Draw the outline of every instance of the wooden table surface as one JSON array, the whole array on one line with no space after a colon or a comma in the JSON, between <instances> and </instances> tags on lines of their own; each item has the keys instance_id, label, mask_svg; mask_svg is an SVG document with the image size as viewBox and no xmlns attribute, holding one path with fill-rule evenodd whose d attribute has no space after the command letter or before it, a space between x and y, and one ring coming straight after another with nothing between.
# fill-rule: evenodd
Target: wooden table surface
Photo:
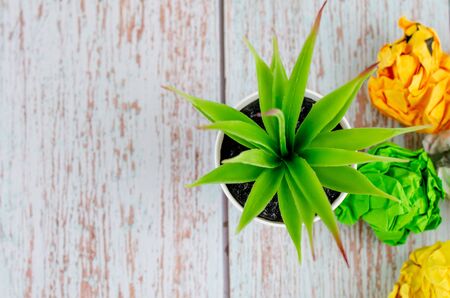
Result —
<instances>
[{"instance_id":1,"label":"wooden table surface","mask_svg":"<svg viewBox=\"0 0 450 298\"><path fill-rule=\"evenodd\" d=\"M171 84L204 98L233 104L257 89L253 59L241 40L246 35L267 60L271 54L271 39L274 33L278 35L282 54L290 70L322 1L249 0L245 1L210 0L30 1L0 0L1 75L0 96L0 292L2 297L374 297L386 297L397 277L401 265L412 249L450 238L450 203L441 203L443 222L438 230L410 237L406 245L391 248L379 242L365 224L340 227L351 268L347 269L326 229L319 223L314 226L317 260L313 263L304 240L304 260L301 267L286 231L253 223L237 236L233 233L240 214L227 202L218 186L187 189L182 186L212 168L214 133L199 132L195 127L205 122L188 103L161 88L162 84ZM308 85L312 89L324 94L353 77L376 60L377 51L385 42L397 39L402 33L396 20L403 15L436 28L445 50L450 51L450 6L448 0L330 0L325 10ZM396 124L382 116L370 106L365 85L347 115L353 125L359 127L371 125L391 126ZM420 136L395 139L399 143L412 148L420 146Z\"/></svg>"}]
</instances>

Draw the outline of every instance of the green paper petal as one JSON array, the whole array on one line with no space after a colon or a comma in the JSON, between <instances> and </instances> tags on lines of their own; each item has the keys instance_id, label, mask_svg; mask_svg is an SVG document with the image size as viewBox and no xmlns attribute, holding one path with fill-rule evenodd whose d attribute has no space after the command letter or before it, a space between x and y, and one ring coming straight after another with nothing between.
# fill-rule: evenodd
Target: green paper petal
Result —
<instances>
[{"instance_id":1,"label":"green paper petal","mask_svg":"<svg viewBox=\"0 0 450 298\"><path fill-rule=\"evenodd\" d=\"M400 203L380 197L365 195L349 195L337 209L336 214L339 221L345 224L354 224L360 219L369 224L378 238L385 243L391 245L397 245L405 243L410 232L416 233L436 229L441 222L440 211L438 205L440 200L444 198L442 183L437 175L432 161L424 150L412 151L394 144L386 143L375 147L367 152L371 154L397 158L408 159L409 163L387 162L375 162L362 165L357 169L363 174L378 188L400 199Z\"/></svg>"}]
</instances>

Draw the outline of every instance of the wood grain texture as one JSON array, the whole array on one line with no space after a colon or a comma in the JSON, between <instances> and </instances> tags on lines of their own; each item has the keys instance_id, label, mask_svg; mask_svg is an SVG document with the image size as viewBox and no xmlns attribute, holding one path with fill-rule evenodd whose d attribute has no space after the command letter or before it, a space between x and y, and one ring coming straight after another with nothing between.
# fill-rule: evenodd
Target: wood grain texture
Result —
<instances>
[{"instance_id":1,"label":"wood grain texture","mask_svg":"<svg viewBox=\"0 0 450 298\"><path fill-rule=\"evenodd\" d=\"M256 89L253 60L241 39L246 35L267 58L270 58L272 33L277 32L283 57L291 68L321 1L143 0L97 1L26 1L0 0L0 292L2 297L371 297L385 297L396 278L401 265L413 248L450 238L450 209L448 201L441 205L445 220L437 231L412 236L405 246L393 248L382 245L364 224L340 229L350 258L351 269L346 268L329 234L321 224L316 225L315 238L318 260L313 263L304 242L305 261L300 267L286 231L253 223L238 236L233 233L240 214L231 206L223 205L223 196L217 185L185 190L184 185L212 168L214 133L199 132L194 127L205 122L185 101L159 88L164 84L172 84L186 91L211 100L221 100L224 90L227 103L233 104ZM401 14L433 26L439 32L445 50L450 51L449 2L442 0L419 1L333 0L326 7L308 87L324 94L351 78L376 59L377 49L386 41L396 39L401 33L395 24ZM372 109L364 87L348 116L355 126L395 124ZM407 137L396 140L410 147L419 146L420 137ZM225 16L223 32L220 22L223 11ZM221 65L221 58L225 58L225 69Z\"/></svg>"},{"instance_id":2,"label":"wood grain texture","mask_svg":"<svg viewBox=\"0 0 450 298\"><path fill-rule=\"evenodd\" d=\"M350 269L346 268L330 235L320 222L315 227L316 263L311 260L308 246L305 240L303 247L305 258L301 267L296 261L296 254L286 231L254 223L238 235L230 234L230 292L232 297L386 297L392 287L402 263L412 249L431 244L438 240L447 240L450 236L450 203L442 202L442 216L446 218L437 231L411 236L405 246L389 247L380 243L364 223L349 227L341 226L341 234L350 260ZM403 15L436 28L441 37L444 49L449 52L449 1L409 1L347 0L343 1L329 1L323 17L308 87L324 94L355 76L367 66L375 62L378 49L386 42L397 39L402 33L396 24L399 17ZM246 95L256 90L255 70L252 58L242 42L242 37L247 36L267 60L271 58L271 39L274 33L278 35L282 56L287 57L286 64L291 68L322 1L225 1L226 101L230 104L234 104ZM349 122L358 127L372 125L391 126L395 124L382 116L370 106L365 85L348 113ZM420 147L420 137L397 138L398 143L412 147ZM230 205L229 219L231 232L237 224L240 214Z\"/></svg>"},{"instance_id":3,"label":"wood grain texture","mask_svg":"<svg viewBox=\"0 0 450 298\"><path fill-rule=\"evenodd\" d=\"M48 0L26 1L0 0L0 83L0 291L2 297L219 297L223 291L222 195L217 186L188 190L182 186L212 167L213 135L195 130L201 119L187 103L160 88L161 84L174 84L185 90L217 101L220 95L218 3L205 0L137 1L52 1Z\"/></svg>"}]
</instances>

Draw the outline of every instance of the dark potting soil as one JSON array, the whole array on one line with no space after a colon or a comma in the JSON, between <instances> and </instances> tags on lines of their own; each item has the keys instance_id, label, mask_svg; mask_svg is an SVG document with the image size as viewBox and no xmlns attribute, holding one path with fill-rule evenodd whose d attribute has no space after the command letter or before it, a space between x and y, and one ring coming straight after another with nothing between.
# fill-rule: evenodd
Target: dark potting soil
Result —
<instances>
[{"instance_id":1,"label":"dark potting soil","mask_svg":"<svg viewBox=\"0 0 450 298\"><path fill-rule=\"evenodd\" d=\"M248 148L238 143L225 135L223 141L221 149L221 160L222 160L234 157L238 155L242 152L249 149ZM254 182L247 182L249 183L231 184L227 184L227 187L234 198L238 201L241 206L244 206ZM279 208L277 195L276 194L258 217L259 217L276 222L283 222ZM259 100L257 100L242 109L241 111L248 116L260 126L264 128L261 116L259 104ZM304 98L303 104L297 125L298 128L312 108L314 101L308 98ZM337 199L340 193L324 187L324 189L328 197L329 202L332 203ZM343 128L339 125L334 130Z\"/></svg>"}]
</instances>

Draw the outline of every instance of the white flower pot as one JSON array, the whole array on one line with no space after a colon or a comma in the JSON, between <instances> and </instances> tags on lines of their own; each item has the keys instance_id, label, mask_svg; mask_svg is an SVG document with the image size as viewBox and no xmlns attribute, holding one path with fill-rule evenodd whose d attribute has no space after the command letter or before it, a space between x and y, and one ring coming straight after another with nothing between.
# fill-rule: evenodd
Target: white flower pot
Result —
<instances>
[{"instance_id":1,"label":"white flower pot","mask_svg":"<svg viewBox=\"0 0 450 298\"><path fill-rule=\"evenodd\" d=\"M221 148L224 136L223 132L219 132L216 139L215 148L215 165L216 167L220 166L220 156ZM258 93L256 92L241 100L235 107L236 109L240 110L242 109L259 98ZM236 200L230 192L225 184L221 184L222 189L229 200L238 210L242 212L243 208L240 203ZM262 223L270 226L279 227L285 227L284 223L272 221L262 218L256 216L255 220ZM323 96L313 91L306 89L305 96L306 97L316 101L320 100ZM347 195L347 193L341 193L337 199L332 203L332 210L334 211L343 201ZM344 116L340 123L343 129L347 129L351 128L350 124ZM316 216L314 222L320 221L320 217ZM356 168L356 164L354 167Z\"/></svg>"}]
</instances>

